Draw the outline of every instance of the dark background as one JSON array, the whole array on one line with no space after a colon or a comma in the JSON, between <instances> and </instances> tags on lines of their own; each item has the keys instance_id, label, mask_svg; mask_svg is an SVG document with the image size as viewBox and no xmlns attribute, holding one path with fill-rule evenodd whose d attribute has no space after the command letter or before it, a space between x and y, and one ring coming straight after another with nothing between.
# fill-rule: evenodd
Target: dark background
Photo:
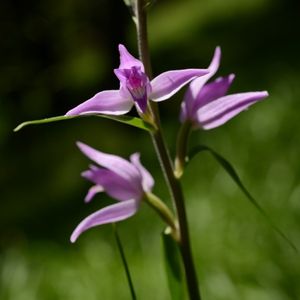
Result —
<instances>
[{"instance_id":1,"label":"dark background","mask_svg":"<svg viewBox=\"0 0 300 300\"><path fill-rule=\"evenodd\" d=\"M148 135L138 129L93 117L25 128L16 134L12 129L22 121L60 115L101 90L118 88L118 82L112 70L119 65L118 43L124 43L133 54L137 55L134 25L127 9L121 0L76 1L16 1L2 0L0 4L0 144L1 156L0 179L0 300L101 299L130 299L125 278L109 225L89 231L73 245L69 242L70 233L84 216L113 201L104 195L99 196L90 205L84 205L83 198L90 184L80 177L80 172L86 168L89 162L76 148L75 141L80 140L102 150L126 157L137 151L142 152L142 161L156 178L155 192L169 204L168 195ZM149 11L149 40L154 74L171 69L208 66L215 47L220 44L222 51L222 63L218 75L237 74L231 92L269 90L270 97L220 128L205 132L194 132L190 144L206 143L228 158L236 167L244 182L278 226L300 247L300 164L299 160L300 64L300 6L297 0L187 0L158 0ZM189 167L183 179L195 258L205 300L285 300L300 299L300 257L276 234L237 188L227 175L208 154L200 154ZM160 233L164 226L149 208L144 206L135 217L119 225L139 299L169 299L161 252ZM171 152L174 152L180 102L183 96L183 91L160 105L163 122Z\"/></svg>"}]
</instances>

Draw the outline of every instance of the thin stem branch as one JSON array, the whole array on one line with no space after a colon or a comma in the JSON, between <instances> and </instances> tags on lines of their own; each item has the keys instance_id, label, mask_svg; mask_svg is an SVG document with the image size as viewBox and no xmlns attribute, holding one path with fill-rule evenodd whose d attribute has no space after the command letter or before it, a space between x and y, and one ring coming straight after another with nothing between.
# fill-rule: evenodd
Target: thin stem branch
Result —
<instances>
[{"instance_id":1,"label":"thin stem branch","mask_svg":"<svg viewBox=\"0 0 300 300\"><path fill-rule=\"evenodd\" d=\"M165 178L170 191L171 197L177 213L180 238L179 245L184 267L189 295L190 300L201 300L196 272L192 257L187 218L183 194L180 182L174 175L174 170L166 144L163 135L160 124L160 120L158 110L154 108L154 112L158 130L151 133L151 137ZM145 71L150 78L151 75L151 68L148 43L147 28L147 21L146 17L145 4L144 0L136 0L136 10L138 45L140 57L145 67Z\"/></svg>"},{"instance_id":2,"label":"thin stem branch","mask_svg":"<svg viewBox=\"0 0 300 300\"><path fill-rule=\"evenodd\" d=\"M145 11L146 9L146 5L144 0L136 0L136 4L135 11L137 20L136 24L137 28L137 34L138 48L140 56L140 58L144 65L147 74L150 79L152 76L151 64L149 50L148 40L147 23L147 15Z\"/></svg>"},{"instance_id":3,"label":"thin stem branch","mask_svg":"<svg viewBox=\"0 0 300 300\"><path fill-rule=\"evenodd\" d=\"M145 201L159 214L163 221L169 225L168 227L170 231L171 236L173 237L175 241L179 242L178 222L174 216L172 212L165 203L154 194L148 191L145 195Z\"/></svg>"},{"instance_id":4,"label":"thin stem branch","mask_svg":"<svg viewBox=\"0 0 300 300\"><path fill-rule=\"evenodd\" d=\"M183 173L186 161L187 154L187 150L189 138L191 132L192 124L192 123L187 121L182 124L178 134L177 141L175 164L175 170L174 172L176 177L179 178L183 175Z\"/></svg>"},{"instance_id":5,"label":"thin stem branch","mask_svg":"<svg viewBox=\"0 0 300 300\"><path fill-rule=\"evenodd\" d=\"M123 247L122 246L121 240L118 233L116 224L114 222L113 225L113 229L116 242L120 255L125 272L128 283L130 290L132 300L137 300L135 292L134 287L129 269L124 251Z\"/></svg>"}]
</instances>

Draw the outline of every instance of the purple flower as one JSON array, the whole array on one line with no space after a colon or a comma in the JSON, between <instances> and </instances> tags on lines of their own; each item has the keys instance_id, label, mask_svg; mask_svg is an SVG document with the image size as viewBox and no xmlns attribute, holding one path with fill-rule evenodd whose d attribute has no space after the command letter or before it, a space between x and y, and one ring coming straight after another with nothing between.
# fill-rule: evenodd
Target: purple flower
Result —
<instances>
[{"instance_id":1,"label":"purple flower","mask_svg":"<svg viewBox=\"0 0 300 300\"><path fill-rule=\"evenodd\" d=\"M129 218L137 212L140 202L146 193L151 191L154 184L154 180L148 171L144 168L140 162L140 156L138 153L132 154L129 161L117 156L100 152L85 144L78 142L77 145L82 152L99 166L91 165L89 169L81 175L95 184L89 190L85 198L85 202L91 201L95 194L104 191L113 198L119 201L119 203L108 206L99 210L85 218L75 229L71 236L71 242L75 242L79 235L90 228L100 225L120 221Z\"/></svg>"},{"instance_id":2,"label":"purple flower","mask_svg":"<svg viewBox=\"0 0 300 300\"><path fill-rule=\"evenodd\" d=\"M120 64L119 68L113 71L120 81L120 86L119 90L108 90L97 93L96 95L69 111L65 115L93 114L101 114L120 115L125 114L130 111L134 103L140 113L146 113L148 99L155 101L162 101L168 99L186 84L196 77L202 76L208 73L208 69L188 69L167 71L161 74L150 81L145 72L144 67L142 62L131 55L123 45L119 45L120 59Z\"/></svg>"},{"instance_id":3,"label":"purple flower","mask_svg":"<svg viewBox=\"0 0 300 300\"><path fill-rule=\"evenodd\" d=\"M235 75L231 73L229 76L217 78L214 82L206 83L217 71L219 67L221 55L221 50L218 46L215 51L214 56L209 67L209 73L192 81L189 86L181 106L181 113L180 118L181 122L190 121L192 122L194 128L211 129L220 126L256 102L263 99L268 96L268 91L249 92L226 95L227 92L234 79Z\"/></svg>"}]
</instances>

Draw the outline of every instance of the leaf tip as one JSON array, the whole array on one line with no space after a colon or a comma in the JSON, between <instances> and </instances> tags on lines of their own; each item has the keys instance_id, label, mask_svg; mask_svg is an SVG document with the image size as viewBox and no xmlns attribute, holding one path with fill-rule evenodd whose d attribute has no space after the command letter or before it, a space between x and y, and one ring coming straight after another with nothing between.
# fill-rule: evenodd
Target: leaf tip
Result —
<instances>
[{"instance_id":1,"label":"leaf tip","mask_svg":"<svg viewBox=\"0 0 300 300\"><path fill-rule=\"evenodd\" d=\"M21 124L17 125L13 130L13 132L17 132L17 131L21 130L24 125L22 122Z\"/></svg>"}]
</instances>

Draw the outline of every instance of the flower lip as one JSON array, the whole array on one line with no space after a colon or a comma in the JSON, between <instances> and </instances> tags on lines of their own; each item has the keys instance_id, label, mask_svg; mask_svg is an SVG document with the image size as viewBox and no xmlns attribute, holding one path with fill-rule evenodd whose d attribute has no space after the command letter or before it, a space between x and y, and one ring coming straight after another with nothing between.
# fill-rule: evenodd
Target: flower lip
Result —
<instances>
[{"instance_id":1,"label":"flower lip","mask_svg":"<svg viewBox=\"0 0 300 300\"><path fill-rule=\"evenodd\" d=\"M138 109L143 113L146 112L148 95L151 89L149 80L146 74L142 70L140 66L133 66L129 69L114 69L115 74L121 82L121 87L129 92L133 100L137 105Z\"/></svg>"},{"instance_id":2,"label":"flower lip","mask_svg":"<svg viewBox=\"0 0 300 300\"><path fill-rule=\"evenodd\" d=\"M140 98L144 95L145 91L145 87L148 81L148 79L146 75L142 72L141 72L140 68L136 67L132 67L129 71L127 77L126 85L129 91L136 97L140 96Z\"/></svg>"}]
</instances>

